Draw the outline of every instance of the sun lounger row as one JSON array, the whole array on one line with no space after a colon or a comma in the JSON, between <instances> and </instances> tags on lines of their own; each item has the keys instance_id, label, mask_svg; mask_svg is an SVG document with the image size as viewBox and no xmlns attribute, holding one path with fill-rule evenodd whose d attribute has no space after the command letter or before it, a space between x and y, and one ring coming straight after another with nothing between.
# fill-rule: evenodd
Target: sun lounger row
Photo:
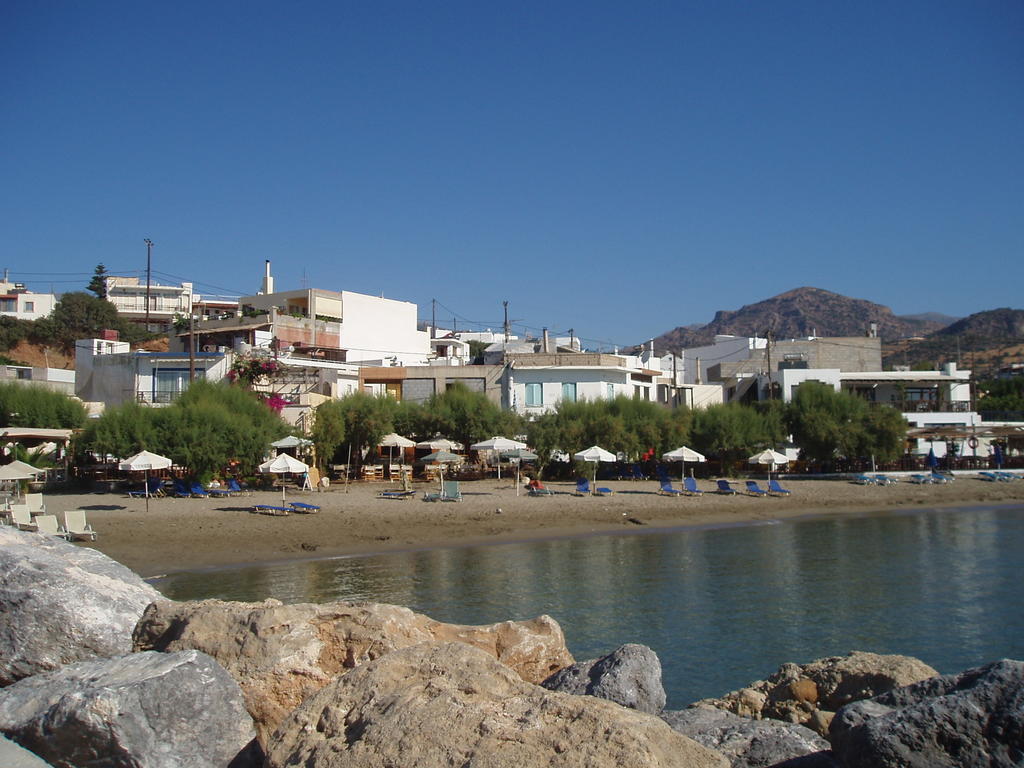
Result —
<instances>
[{"instance_id":1,"label":"sun lounger row","mask_svg":"<svg viewBox=\"0 0 1024 768\"><path fill-rule=\"evenodd\" d=\"M1000 471L982 471L978 473L980 479L992 482L1009 482L1018 479L1024 479L1019 475L1010 472Z\"/></svg>"},{"instance_id":2,"label":"sun lounger row","mask_svg":"<svg viewBox=\"0 0 1024 768\"><path fill-rule=\"evenodd\" d=\"M31 515L27 505L12 505L9 512L10 522L20 530L36 532L61 537L70 540L96 540L97 534L86 519L86 512L82 510L64 511L64 525L60 526L56 515L48 514Z\"/></svg>"},{"instance_id":3,"label":"sun lounger row","mask_svg":"<svg viewBox=\"0 0 1024 768\"><path fill-rule=\"evenodd\" d=\"M180 498L221 498L242 495L248 495L252 492L241 486L235 478L229 478L225 488L204 488L197 480L189 483L182 479L174 479L173 496Z\"/></svg>"},{"instance_id":4,"label":"sun lounger row","mask_svg":"<svg viewBox=\"0 0 1024 768\"><path fill-rule=\"evenodd\" d=\"M264 504L257 504L253 506L253 511L260 514L264 514L276 516L285 516L293 513L302 514L307 514L316 513L321 510L321 506L298 502L288 502L288 506Z\"/></svg>"}]
</instances>

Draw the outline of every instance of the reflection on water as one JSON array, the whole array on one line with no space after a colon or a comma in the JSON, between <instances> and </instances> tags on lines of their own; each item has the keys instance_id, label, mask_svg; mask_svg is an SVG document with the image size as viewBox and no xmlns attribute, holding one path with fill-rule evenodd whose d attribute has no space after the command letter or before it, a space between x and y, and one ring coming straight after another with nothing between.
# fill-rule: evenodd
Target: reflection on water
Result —
<instances>
[{"instance_id":1,"label":"reflection on water","mask_svg":"<svg viewBox=\"0 0 1024 768\"><path fill-rule=\"evenodd\" d=\"M611 536L346 558L170 576L155 585L171 599L217 598L250 601L273 597L286 602L366 600L404 605L442 621L478 624L550 614L560 622L576 658L593 658L629 641L651 645L662 661L670 707L680 707L701 697L718 695L770 674L784 661L803 661L856 649L915 656L948 673L1003 657L1024 658L1024 616L1019 576L1024 565L1024 509L957 509L794 521L775 525Z\"/></svg>"}]
</instances>

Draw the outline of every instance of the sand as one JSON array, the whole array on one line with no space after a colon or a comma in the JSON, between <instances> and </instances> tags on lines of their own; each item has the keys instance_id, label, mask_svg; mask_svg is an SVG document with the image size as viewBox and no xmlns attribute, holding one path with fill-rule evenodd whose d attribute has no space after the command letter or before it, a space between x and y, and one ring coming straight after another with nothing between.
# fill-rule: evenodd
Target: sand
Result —
<instances>
[{"instance_id":1,"label":"sand","mask_svg":"<svg viewBox=\"0 0 1024 768\"><path fill-rule=\"evenodd\" d=\"M423 492L436 487L416 483L417 497L403 501L376 497L388 484L360 483L319 492L289 493L289 499L319 505L320 513L273 516L253 513L254 503L280 504L280 492L258 492L251 496L214 499L151 498L148 514L145 500L117 494L46 494L47 510L62 519L63 509L85 509L99 540L79 545L93 546L146 577L179 571L287 560L605 533L697 526L716 526L784 519L808 515L860 513L907 507L981 506L1024 502L1024 481L991 484L967 475L948 485L915 485L905 481L889 487L860 486L843 480L783 478L782 483L793 491L790 497L723 496L708 492L701 497L670 498L657 493L657 484L650 481L600 483L617 491L610 497L575 497L571 483L548 483L556 495L545 497L516 496L514 482L493 479L462 483L463 502L423 502ZM710 488L710 481L699 481L700 488Z\"/></svg>"}]
</instances>

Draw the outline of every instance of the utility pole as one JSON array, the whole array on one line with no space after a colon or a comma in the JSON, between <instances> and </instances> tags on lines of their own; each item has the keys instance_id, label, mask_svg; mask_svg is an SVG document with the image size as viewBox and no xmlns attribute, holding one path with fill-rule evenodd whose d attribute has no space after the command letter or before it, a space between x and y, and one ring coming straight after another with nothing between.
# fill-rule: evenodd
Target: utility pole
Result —
<instances>
[{"instance_id":1,"label":"utility pole","mask_svg":"<svg viewBox=\"0 0 1024 768\"><path fill-rule=\"evenodd\" d=\"M189 380L190 384L194 382L196 369L195 346L194 312L190 306L189 325Z\"/></svg>"},{"instance_id":2,"label":"utility pole","mask_svg":"<svg viewBox=\"0 0 1024 768\"><path fill-rule=\"evenodd\" d=\"M570 349L573 350L575 349L574 329L570 328L568 331L570 339Z\"/></svg>"},{"instance_id":3,"label":"utility pole","mask_svg":"<svg viewBox=\"0 0 1024 768\"><path fill-rule=\"evenodd\" d=\"M432 339L436 338L436 299L432 299L432 308L431 327L430 338Z\"/></svg>"},{"instance_id":4,"label":"utility pole","mask_svg":"<svg viewBox=\"0 0 1024 768\"><path fill-rule=\"evenodd\" d=\"M509 341L510 333L510 326L508 314L508 300L503 300L504 316L504 322L503 326L504 332L504 343L507 345Z\"/></svg>"},{"instance_id":5,"label":"utility pole","mask_svg":"<svg viewBox=\"0 0 1024 768\"><path fill-rule=\"evenodd\" d=\"M146 294L145 325L147 333L149 332L151 291L151 254L154 243L148 238L144 238L147 250Z\"/></svg>"}]
</instances>

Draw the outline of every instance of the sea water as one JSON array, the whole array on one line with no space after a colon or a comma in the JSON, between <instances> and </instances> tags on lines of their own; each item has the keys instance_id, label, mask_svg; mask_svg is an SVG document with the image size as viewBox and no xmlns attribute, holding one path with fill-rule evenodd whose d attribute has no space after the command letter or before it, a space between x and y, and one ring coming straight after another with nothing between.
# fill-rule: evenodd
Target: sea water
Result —
<instances>
[{"instance_id":1,"label":"sea water","mask_svg":"<svg viewBox=\"0 0 1024 768\"><path fill-rule=\"evenodd\" d=\"M569 648L577 659L594 658L628 642L650 645L660 657L670 708L680 708L699 698L720 695L772 674L782 662L801 662L854 650L914 655L946 674L1004 657L1024 659L1024 507L897 511L792 520L774 524L633 533L376 555L177 574L154 582L166 596L179 600L209 598L250 601L272 597L288 602L363 600L400 604L444 622L479 624L550 614L562 625Z\"/></svg>"}]
</instances>

